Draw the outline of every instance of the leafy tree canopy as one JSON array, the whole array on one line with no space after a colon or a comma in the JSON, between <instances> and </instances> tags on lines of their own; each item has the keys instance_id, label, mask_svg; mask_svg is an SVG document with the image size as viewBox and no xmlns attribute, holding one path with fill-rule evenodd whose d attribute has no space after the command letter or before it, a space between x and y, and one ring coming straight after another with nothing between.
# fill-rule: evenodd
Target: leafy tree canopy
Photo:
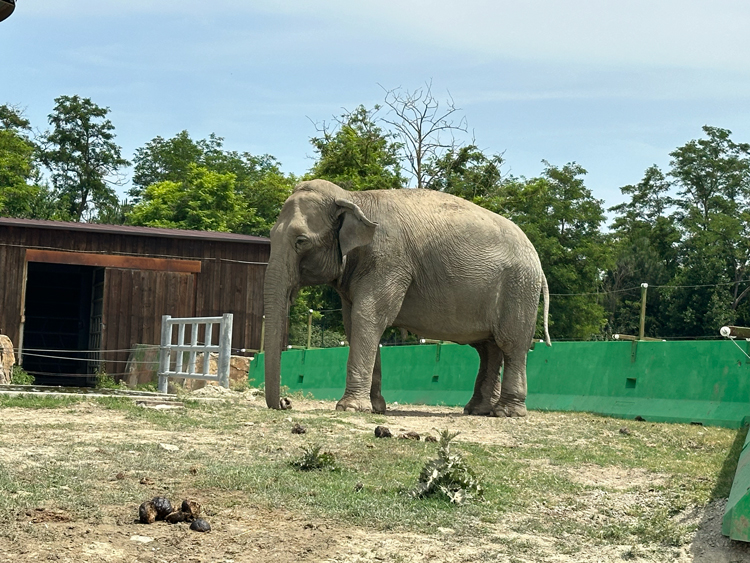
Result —
<instances>
[{"instance_id":1,"label":"leafy tree canopy","mask_svg":"<svg viewBox=\"0 0 750 563\"><path fill-rule=\"evenodd\" d=\"M75 96L61 96L55 99L55 108L48 118L51 129L42 136L41 160L51 172L56 197L73 220L81 221L85 215L95 216L98 210L119 203L113 186L121 182L117 175L120 169L130 163L121 156L121 147L114 142L114 126L107 116L110 110L97 105L89 99Z\"/></svg>"},{"instance_id":2,"label":"leafy tree canopy","mask_svg":"<svg viewBox=\"0 0 750 563\"><path fill-rule=\"evenodd\" d=\"M379 105L370 110L361 105L351 112L345 112L337 119L333 128L323 125L319 131L320 135L309 140L318 154L318 158L307 177L326 179L350 190L393 189L402 187L404 183L399 163L399 144L394 140L394 136L377 125L375 118Z\"/></svg>"},{"instance_id":3,"label":"leafy tree canopy","mask_svg":"<svg viewBox=\"0 0 750 563\"><path fill-rule=\"evenodd\" d=\"M0 216L26 218L52 218L55 214L54 206L48 189L41 184L41 177L36 157L37 146L30 136L31 129L30 124L19 109L8 105L0 105Z\"/></svg>"},{"instance_id":4,"label":"leafy tree canopy","mask_svg":"<svg viewBox=\"0 0 750 563\"><path fill-rule=\"evenodd\" d=\"M134 206L128 217L128 222L134 225L195 230L223 231L228 232L233 231L241 213L235 192L235 177L232 173L221 174L190 163L185 180L179 182L167 180L152 184L146 188L141 201Z\"/></svg>"},{"instance_id":5,"label":"leafy tree canopy","mask_svg":"<svg viewBox=\"0 0 750 563\"><path fill-rule=\"evenodd\" d=\"M550 301L550 322L556 338L586 339L600 334L606 320L605 310L595 294L601 292L601 271L611 259L606 237L601 232L604 216L602 201L594 198L582 179L586 172L579 164L571 163L558 168L544 161L545 169L540 177L529 179L510 179L503 184L502 191L490 202L490 208L508 217L522 228L536 248L548 281L550 293L557 294Z\"/></svg>"},{"instance_id":6,"label":"leafy tree canopy","mask_svg":"<svg viewBox=\"0 0 750 563\"><path fill-rule=\"evenodd\" d=\"M185 228L209 230L229 230L242 233L267 236L294 184L294 177L283 175L277 161L270 155L255 156L245 152L228 151L223 148L223 139L213 134L207 139L194 141L185 130L170 139L156 138L137 150L134 160L134 186L130 193L134 200L149 205L136 205L128 221L134 224L146 224L143 214L148 207L150 213L155 213L149 220L178 224ZM194 217L187 226L184 207L166 205L166 201L179 192L182 198L193 193L198 171L202 174L210 173L231 179L232 202L225 202L232 207L231 216L222 222L198 220ZM207 201L198 199L195 203L206 205ZM168 217L170 209L174 209L174 216ZM165 183L170 183L171 187L167 188Z\"/></svg>"}]
</instances>

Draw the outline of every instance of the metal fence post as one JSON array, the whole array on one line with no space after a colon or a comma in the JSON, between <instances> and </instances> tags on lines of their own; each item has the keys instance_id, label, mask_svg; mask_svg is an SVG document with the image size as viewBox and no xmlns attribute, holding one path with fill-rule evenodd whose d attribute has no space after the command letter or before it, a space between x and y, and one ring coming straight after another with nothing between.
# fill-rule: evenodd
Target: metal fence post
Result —
<instances>
[{"instance_id":1,"label":"metal fence post","mask_svg":"<svg viewBox=\"0 0 750 563\"><path fill-rule=\"evenodd\" d=\"M219 384L226 388L229 388L229 376L231 356L231 342L233 323L233 314L227 312L222 318L219 340L219 345L218 370Z\"/></svg>"},{"instance_id":2,"label":"metal fence post","mask_svg":"<svg viewBox=\"0 0 750 563\"><path fill-rule=\"evenodd\" d=\"M158 391L162 393L167 393L168 385L168 379L166 375L162 375L168 371L171 355L169 346L171 342L171 327L168 322L172 316L169 315L162 315L161 338L159 365Z\"/></svg>"}]
</instances>

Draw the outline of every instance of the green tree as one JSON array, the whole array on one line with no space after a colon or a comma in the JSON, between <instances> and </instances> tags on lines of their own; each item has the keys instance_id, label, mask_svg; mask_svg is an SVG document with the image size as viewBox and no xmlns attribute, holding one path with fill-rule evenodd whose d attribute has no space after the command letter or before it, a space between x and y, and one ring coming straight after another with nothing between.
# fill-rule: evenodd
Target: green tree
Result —
<instances>
[{"instance_id":1,"label":"green tree","mask_svg":"<svg viewBox=\"0 0 750 563\"><path fill-rule=\"evenodd\" d=\"M193 140L185 130L170 139L156 138L137 150L134 159L133 188L128 192L136 203L146 199L146 193L150 186L166 182L187 186L195 167L221 175L231 175L233 179L234 215L225 225L235 232L264 236L269 234L283 203L291 192L295 179L282 173L278 162L270 155L255 156L250 154L224 150L222 138L211 133L208 139ZM184 218L175 216L173 220L180 224ZM166 207L162 211L161 220L165 220Z\"/></svg>"},{"instance_id":2,"label":"green tree","mask_svg":"<svg viewBox=\"0 0 750 563\"><path fill-rule=\"evenodd\" d=\"M630 200L609 209L617 214L612 224L614 265L605 275L604 286L608 292L607 305L609 316L609 330L613 333L638 334L640 322L641 294L640 285L645 282L652 286L667 285L676 274L678 244L680 240L680 232L669 214L671 184L658 167L653 166L647 169L640 183L619 188L624 195L629 196ZM666 335L664 322L665 310L661 291L654 287L648 293L645 328L647 336L662 336Z\"/></svg>"},{"instance_id":3,"label":"green tree","mask_svg":"<svg viewBox=\"0 0 750 563\"><path fill-rule=\"evenodd\" d=\"M319 157L307 176L326 179L350 190L393 189L403 187L403 182L399 161L399 144L394 140L394 136L377 125L375 118L379 105L370 110L361 105L351 112L345 112L335 120L334 127L328 127L325 123L319 130L320 136L313 137L310 141Z\"/></svg>"},{"instance_id":4,"label":"green tree","mask_svg":"<svg viewBox=\"0 0 750 563\"><path fill-rule=\"evenodd\" d=\"M191 163L211 169L207 164L207 154L211 153L222 152L223 139L211 134L208 139L194 140L190 137L188 131L184 130L169 139L165 139L160 136L155 137L144 146L136 149L133 160L134 170L132 182L134 187L128 193L136 202L140 200L143 191L150 185L166 181L180 182L187 179Z\"/></svg>"},{"instance_id":5,"label":"green tree","mask_svg":"<svg viewBox=\"0 0 750 563\"><path fill-rule=\"evenodd\" d=\"M122 180L116 177L121 168L130 164L121 155L121 147L114 142L114 126L107 116L110 110L97 105L89 99L75 95L56 97L54 110L47 118L53 130L44 133L41 160L51 172L55 195L73 220L80 221L85 217L94 217L99 210L120 203L113 187Z\"/></svg>"},{"instance_id":6,"label":"green tree","mask_svg":"<svg viewBox=\"0 0 750 563\"><path fill-rule=\"evenodd\" d=\"M601 276L610 259L606 238L600 230L604 220L602 201L594 198L582 179L586 172L579 164L571 163L558 168L545 161L545 169L541 177L529 179L508 179L497 197L487 203L487 207L511 219L523 229L537 250L552 294L550 305L550 322L555 338L586 339L599 336L606 321L606 314L603 306Z\"/></svg>"},{"instance_id":7,"label":"green tree","mask_svg":"<svg viewBox=\"0 0 750 563\"><path fill-rule=\"evenodd\" d=\"M677 209L674 217L683 232L679 255L679 268L673 280L674 289L668 293L669 328L672 334L683 336L715 335L722 324L750 321L750 312L747 301L750 286L745 281L750 275L750 144L733 142L730 130L703 126L704 138L690 141L671 153L670 172L679 196L672 201Z\"/></svg>"},{"instance_id":8,"label":"green tree","mask_svg":"<svg viewBox=\"0 0 750 563\"><path fill-rule=\"evenodd\" d=\"M0 105L0 215L9 217L30 218L55 218L56 214L51 196L47 187L41 184L41 177L36 159L36 145L30 136L31 128L30 123L18 108L7 105Z\"/></svg>"},{"instance_id":9,"label":"green tree","mask_svg":"<svg viewBox=\"0 0 750 563\"><path fill-rule=\"evenodd\" d=\"M502 189L503 179L501 168L504 162L501 154L486 156L475 144L462 147L449 150L441 156L430 161L427 167L427 174L432 180L428 187L464 198L484 207L491 207L493 200L497 199Z\"/></svg>"},{"instance_id":10,"label":"green tree","mask_svg":"<svg viewBox=\"0 0 750 563\"><path fill-rule=\"evenodd\" d=\"M235 230L241 211L235 191L235 177L232 173L221 174L190 163L187 172L187 178L182 181L173 181L167 180L152 184L146 188L139 203L134 206L128 215L128 222L133 225L198 230L222 231L227 232Z\"/></svg>"}]
</instances>

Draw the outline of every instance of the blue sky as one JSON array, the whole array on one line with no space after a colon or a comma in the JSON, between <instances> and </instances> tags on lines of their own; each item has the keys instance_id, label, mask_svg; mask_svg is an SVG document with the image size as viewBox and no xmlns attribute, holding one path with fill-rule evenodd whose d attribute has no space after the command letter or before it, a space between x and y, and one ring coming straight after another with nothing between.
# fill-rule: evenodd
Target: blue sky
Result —
<instances>
[{"instance_id":1,"label":"blue sky","mask_svg":"<svg viewBox=\"0 0 750 563\"><path fill-rule=\"evenodd\" d=\"M460 108L479 147L490 153L505 152L506 172L529 177L541 173L543 158L558 166L574 160L588 170L586 184L608 207L622 201L619 186L638 182L651 163L667 168L671 150L700 135L703 124L729 128L736 141L750 142L750 3L743 1L565 1L401 0L397 2L306 1L80 0L76 2L17 0L16 12L0 25L0 102L20 105L37 128L44 129L55 96L78 94L109 108L125 157L157 135L168 137L186 128L195 139L216 132L230 149L275 155L286 172L303 173L312 165L310 139L319 123L356 106L383 103L383 87L413 90L432 80L434 95L443 98L449 93Z\"/></svg>"}]
</instances>

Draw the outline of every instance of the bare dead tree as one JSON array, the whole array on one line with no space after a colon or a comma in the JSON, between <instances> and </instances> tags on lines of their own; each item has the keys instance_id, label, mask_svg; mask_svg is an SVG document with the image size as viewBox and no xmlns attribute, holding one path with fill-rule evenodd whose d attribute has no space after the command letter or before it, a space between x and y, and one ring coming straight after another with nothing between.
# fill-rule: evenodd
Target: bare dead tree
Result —
<instances>
[{"instance_id":1,"label":"bare dead tree","mask_svg":"<svg viewBox=\"0 0 750 563\"><path fill-rule=\"evenodd\" d=\"M457 115L461 108L457 108L450 94L443 106L432 92L432 81L426 83L425 87L410 91L399 88L388 90L382 87L385 92L385 103L390 109L383 121L393 127L401 139L404 159L408 164L406 168L415 179L417 188L429 188L431 183L428 163L437 160L449 151L456 151L461 145L456 139L456 132L467 133L466 117Z\"/></svg>"}]
</instances>

